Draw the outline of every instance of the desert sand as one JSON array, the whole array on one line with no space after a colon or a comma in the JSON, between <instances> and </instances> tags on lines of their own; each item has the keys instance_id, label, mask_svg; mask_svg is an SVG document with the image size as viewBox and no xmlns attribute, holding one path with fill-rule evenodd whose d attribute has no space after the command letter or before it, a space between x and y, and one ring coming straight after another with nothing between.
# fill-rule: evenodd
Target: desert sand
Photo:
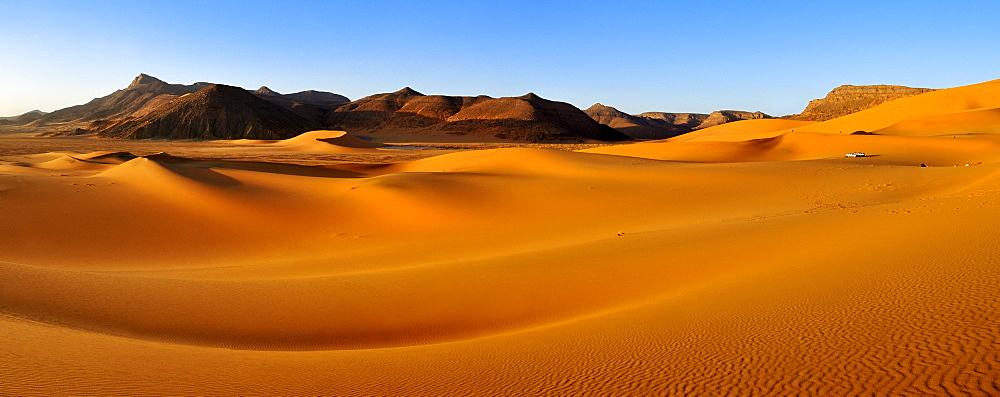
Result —
<instances>
[{"instance_id":1,"label":"desert sand","mask_svg":"<svg viewBox=\"0 0 1000 397\"><path fill-rule=\"evenodd\" d=\"M480 150L402 150L376 146L339 132L319 131L285 141L147 142L0 137L0 395L996 395L1000 392L1000 251L995 220L1000 214L1000 140L997 134L1000 81L919 94L829 121L752 120L720 125L662 141L597 147L574 151L521 147ZM58 149L78 141L86 150ZM870 157L844 158L848 152L866 152Z\"/></svg>"}]
</instances>

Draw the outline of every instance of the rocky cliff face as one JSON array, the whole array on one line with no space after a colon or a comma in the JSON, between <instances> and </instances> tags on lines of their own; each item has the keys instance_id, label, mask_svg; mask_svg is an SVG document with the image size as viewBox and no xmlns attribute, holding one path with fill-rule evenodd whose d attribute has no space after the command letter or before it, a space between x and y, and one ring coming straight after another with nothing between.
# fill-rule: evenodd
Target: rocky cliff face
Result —
<instances>
[{"instance_id":1,"label":"rocky cliff face","mask_svg":"<svg viewBox=\"0 0 1000 397\"><path fill-rule=\"evenodd\" d=\"M935 91L934 89L887 85L878 85L862 86L844 85L834 89L824 98L811 101L802 113L783 117L787 119L811 121L823 121L843 116L873 107L889 101L921 94L926 92Z\"/></svg>"}]
</instances>

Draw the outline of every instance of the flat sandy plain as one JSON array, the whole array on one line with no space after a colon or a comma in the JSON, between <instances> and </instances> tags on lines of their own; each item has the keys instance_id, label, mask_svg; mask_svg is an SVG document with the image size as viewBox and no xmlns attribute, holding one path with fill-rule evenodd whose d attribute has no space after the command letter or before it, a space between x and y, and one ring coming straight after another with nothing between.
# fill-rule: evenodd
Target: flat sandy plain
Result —
<instances>
[{"instance_id":1,"label":"flat sandy plain","mask_svg":"<svg viewBox=\"0 0 1000 397\"><path fill-rule=\"evenodd\" d=\"M0 136L0 395L28 395L983 395L1000 395L1000 80L923 94L822 123L780 120L753 120L722 125L664 141L564 150L533 146L479 150L399 150L380 147L337 132L319 131L281 142L140 142ZM872 157L844 158L848 152L865 152Z\"/></svg>"}]
</instances>

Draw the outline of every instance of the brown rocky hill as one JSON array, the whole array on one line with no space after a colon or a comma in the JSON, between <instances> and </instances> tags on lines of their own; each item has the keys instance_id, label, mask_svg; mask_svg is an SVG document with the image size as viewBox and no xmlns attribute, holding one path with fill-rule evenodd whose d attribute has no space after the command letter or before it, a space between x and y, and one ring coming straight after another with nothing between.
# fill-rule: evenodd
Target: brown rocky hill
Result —
<instances>
[{"instance_id":1,"label":"brown rocky hill","mask_svg":"<svg viewBox=\"0 0 1000 397\"><path fill-rule=\"evenodd\" d=\"M648 117L644 115L631 115L620 111L615 108L598 103L585 110L586 114L599 123L615 129L634 139L663 139L682 134L691 130L682 126L674 125L663 112L663 117Z\"/></svg>"},{"instance_id":2,"label":"brown rocky hill","mask_svg":"<svg viewBox=\"0 0 1000 397\"><path fill-rule=\"evenodd\" d=\"M0 117L0 125L21 125L29 123L34 121L46 115L47 113L36 109L16 116Z\"/></svg>"},{"instance_id":3,"label":"brown rocky hill","mask_svg":"<svg viewBox=\"0 0 1000 397\"><path fill-rule=\"evenodd\" d=\"M738 111L732 110L721 110L710 113L695 129L701 129L710 127L735 121L772 118L772 116L766 114L758 111L756 112Z\"/></svg>"},{"instance_id":4,"label":"brown rocky hill","mask_svg":"<svg viewBox=\"0 0 1000 397\"><path fill-rule=\"evenodd\" d=\"M802 113L781 117L787 119L813 121L825 121L870 108L892 100L918 95L926 92L935 91L934 89L887 85L876 85L862 86L844 85L833 89L823 98L810 101Z\"/></svg>"},{"instance_id":5,"label":"brown rocky hill","mask_svg":"<svg viewBox=\"0 0 1000 397\"><path fill-rule=\"evenodd\" d=\"M286 139L307 131L320 128L317 124L301 117L288 110L262 99L239 87L213 84L160 105L138 116L95 121L84 132L114 138L145 139L149 138L164 139Z\"/></svg>"},{"instance_id":6,"label":"brown rocky hill","mask_svg":"<svg viewBox=\"0 0 1000 397\"><path fill-rule=\"evenodd\" d=\"M157 78L141 73L124 89L120 89L106 96L94 99L85 104L61 109L45 115L31 122L30 125L40 127L48 126L52 127L64 124L76 126L97 121L108 123L118 119L133 117L139 117L157 107L186 94L193 93L213 84L201 81L190 85L169 84ZM309 90L293 94L284 95L271 91L272 95L265 93L254 93L257 95L319 123L329 110L349 101L347 98L333 93ZM83 132L70 129L60 133L70 134Z\"/></svg>"},{"instance_id":7,"label":"brown rocky hill","mask_svg":"<svg viewBox=\"0 0 1000 397\"><path fill-rule=\"evenodd\" d=\"M609 126L635 139L663 139L683 134L695 130L735 121L751 119L770 118L772 117L761 112L753 112L726 110L716 111L709 114L687 113L648 112L638 115L630 115L608 106L599 103L586 110L586 114L601 124Z\"/></svg>"},{"instance_id":8,"label":"brown rocky hill","mask_svg":"<svg viewBox=\"0 0 1000 397\"><path fill-rule=\"evenodd\" d=\"M265 85L252 92L252 93L260 98L292 111L292 112L317 124L323 124L327 114L334 109L351 101L346 97L335 93L311 90L290 94L282 94L272 90Z\"/></svg>"},{"instance_id":9,"label":"brown rocky hill","mask_svg":"<svg viewBox=\"0 0 1000 397\"><path fill-rule=\"evenodd\" d=\"M533 94L516 97L494 98L486 96L468 97L425 95L407 87L396 92L369 96L342 106L331 112L327 120L328 126L353 132L376 133L391 130L427 130L444 131L450 134L484 136L525 141L580 141L593 139L609 141L628 140L628 136L596 122L576 107L566 103L548 100Z\"/></svg>"},{"instance_id":10,"label":"brown rocky hill","mask_svg":"<svg viewBox=\"0 0 1000 397\"><path fill-rule=\"evenodd\" d=\"M400 121L390 122L397 112L405 105L407 101L415 97L423 97L424 95L407 87L398 91L391 93L374 94L351 102L339 107L328 114L326 121L327 125L332 127L346 130L351 132L360 131L371 131L388 128L412 128L420 126L400 125ZM398 116L410 118L408 113ZM434 124L429 122L422 126Z\"/></svg>"}]
</instances>

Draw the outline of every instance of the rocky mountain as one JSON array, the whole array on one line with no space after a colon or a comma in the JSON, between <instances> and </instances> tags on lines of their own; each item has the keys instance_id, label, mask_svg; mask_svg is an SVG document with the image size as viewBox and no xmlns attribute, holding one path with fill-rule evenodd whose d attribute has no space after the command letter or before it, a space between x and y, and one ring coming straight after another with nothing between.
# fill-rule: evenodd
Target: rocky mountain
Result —
<instances>
[{"instance_id":1,"label":"rocky mountain","mask_svg":"<svg viewBox=\"0 0 1000 397\"><path fill-rule=\"evenodd\" d=\"M83 125L97 121L110 122L118 119L139 117L159 106L172 101L183 95L193 93L213 84L200 81L190 85L170 84L146 74L140 74L124 89L118 90L104 97L94 99L87 103L58 110L43 116L31 122L32 127L55 126L62 124ZM349 101L347 98L333 93L316 91L305 91L293 94L283 95L263 87L253 93L258 96L311 120L318 124L329 110ZM72 129L63 132L81 132Z\"/></svg>"},{"instance_id":2,"label":"rocky mountain","mask_svg":"<svg viewBox=\"0 0 1000 397\"><path fill-rule=\"evenodd\" d=\"M921 94L926 92L935 91L934 89L887 85L876 85L862 86L844 85L833 89L823 98L810 101L802 113L781 117L787 119L813 121L823 121L843 116L873 107L889 101Z\"/></svg>"},{"instance_id":3,"label":"rocky mountain","mask_svg":"<svg viewBox=\"0 0 1000 397\"><path fill-rule=\"evenodd\" d=\"M547 100L532 93L519 97L494 98L486 96L468 97L425 95L408 87L395 92L372 95L344 105L329 113L327 120L328 126L354 132L374 133L391 130L437 130L459 135L475 135L527 141L579 141L592 139L609 141L628 140L628 136L596 122L577 108L567 103Z\"/></svg>"},{"instance_id":4,"label":"rocky mountain","mask_svg":"<svg viewBox=\"0 0 1000 397\"><path fill-rule=\"evenodd\" d=\"M140 115L94 121L84 132L114 138L145 139L149 138L164 139L286 139L307 131L317 129L322 126L297 115L291 111L264 100L239 87L212 84L162 104Z\"/></svg>"},{"instance_id":5,"label":"rocky mountain","mask_svg":"<svg viewBox=\"0 0 1000 397\"><path fill-rule=\"evenodd\" d=\"M613 128L635 139L663 139L683 134L695 130L735 121L751 119L770 118L772 117L761 112L753 112L726 110L715 111L709 114L687 113L648 112L637 115L630 115L608 106L598 103L587 109L585 113L598 122Z\"/></svg>"},{"instance_id":6,"label":"rocky mountain","mask_svg":"<svg viewBox=\"0 0 1000 397\"><path fill-rule=\"evenodd\" d=\"M104 97L94 99L87 103L58 110L50 113L31 123L34 127L55 123L80 122L89 122L105 119L113 119L141 113L185 94L194 92L211 84L201 82L190 85L169 84L146 74L139 74L127 88L116 91Z\"/></svg>"}]
</instances>

